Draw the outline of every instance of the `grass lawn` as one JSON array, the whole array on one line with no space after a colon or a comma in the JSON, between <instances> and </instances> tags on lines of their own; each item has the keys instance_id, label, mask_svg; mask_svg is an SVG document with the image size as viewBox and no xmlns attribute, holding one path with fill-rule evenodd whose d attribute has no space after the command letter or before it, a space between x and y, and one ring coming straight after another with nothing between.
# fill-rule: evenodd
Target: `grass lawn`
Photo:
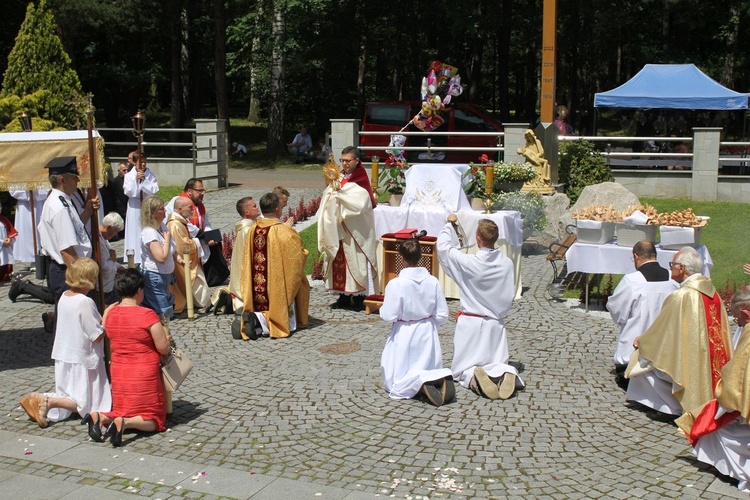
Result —
<instances>
[{"instance_id":1,"label":"grass lawn","mask_svg":"<svg viewBox=\"0 0 750 500\"><path fill-rule=\"evenodd\" d=\"M314 263L318 255L317 234L317 223L313 224L299 233L303 242L303 246L310 252L305 266L305 274L310 275L312 272Z\"/></svg>"}]
</instances>

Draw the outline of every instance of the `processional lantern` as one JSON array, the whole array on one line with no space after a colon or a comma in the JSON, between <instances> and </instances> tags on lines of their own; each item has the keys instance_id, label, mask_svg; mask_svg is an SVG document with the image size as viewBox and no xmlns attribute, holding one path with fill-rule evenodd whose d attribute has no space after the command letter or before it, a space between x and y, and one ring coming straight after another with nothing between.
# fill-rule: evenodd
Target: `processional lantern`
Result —
<instances>
[{"instance_id":1,"label":"processional lantern","mask_svg":"<svg viewBox=\"0 0 750 500\"><path fill-rule=\"evenodd\" d=\"M145 116L140 110L132 117L133 129L133 133L135 137L142 137L145 127Z\"/></svg>"},{"instance_id":2,"label":"processional lantern","mask_svg":"<svg viewBox=\"0 0 750 500\"><path fill-rule=\"evenodd\" d=\"M32 120L30 115L28 115L24 110L19 118L18 118L21 125L22 130L25 132L30 132L32 129Z\"/></svg>"}]
</instances>

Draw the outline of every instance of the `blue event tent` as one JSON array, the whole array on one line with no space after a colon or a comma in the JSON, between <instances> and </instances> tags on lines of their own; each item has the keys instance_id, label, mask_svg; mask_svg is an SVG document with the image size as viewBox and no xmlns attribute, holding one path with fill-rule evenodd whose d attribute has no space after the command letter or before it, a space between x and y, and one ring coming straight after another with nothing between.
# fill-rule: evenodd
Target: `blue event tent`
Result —
<instances>
[{"instance_id":1,"label":"blue event tent","mask_svg":"<svg viewBox=\"0 0 750 500\"><path fill-rule=\"evenodd\" d=\"M649 109L663 108L713 110L736 110L748 108L748 95L731 90L723 86L705 74L693 64L648 64L632 78L621 86L609 91L595 94L594 107L644 108Z\"/></svg>"}]
</instances>

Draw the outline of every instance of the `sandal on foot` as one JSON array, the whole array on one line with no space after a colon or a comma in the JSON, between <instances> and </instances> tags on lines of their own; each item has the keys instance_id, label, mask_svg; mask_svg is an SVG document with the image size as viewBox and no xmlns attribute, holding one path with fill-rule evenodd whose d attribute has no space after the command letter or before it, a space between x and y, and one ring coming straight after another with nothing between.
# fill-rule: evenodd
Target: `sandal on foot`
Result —
<instances>
[{"instance_id":1,"label":"sandal on foot","mask_svg":"<svg viewBox=\"0 0 750 500\"><path fill-rule=\"evenodd\" d=\"M88 435L93 441L100 442L104 441L102 433L100 424L101 418L98 412L92 413L87 413L83 418L81 422L83 426L84 425L88 424ZM96 419L95 421L92 415L96 415Z\"/></svg>"},{"instance_id":2,"label":"sandal on foot","mask_svg":"<svg viewBox=\"0 0 750 500\"><path fill-rule=\"evenodd\" d=\"M42 428L46 428L48 425L47 413L49 408L48 403L48 396L45 394L40 394L32 393L32 395L36 395L36 400L38 408L38 417L37 421L38 425Z\"/></svg>"},{"instance_id":3,"label":"sandal on foot","mask_svg":"<svg viewBox=\"0 0 750 500\"><path fill-rule=\"evenodd\" d=\"M38 412L38 405L32 407L32 399L28 396L24 395L20 402L21 405L27 414L30 420L36 421Z\"/></svg>"}]
</instances>

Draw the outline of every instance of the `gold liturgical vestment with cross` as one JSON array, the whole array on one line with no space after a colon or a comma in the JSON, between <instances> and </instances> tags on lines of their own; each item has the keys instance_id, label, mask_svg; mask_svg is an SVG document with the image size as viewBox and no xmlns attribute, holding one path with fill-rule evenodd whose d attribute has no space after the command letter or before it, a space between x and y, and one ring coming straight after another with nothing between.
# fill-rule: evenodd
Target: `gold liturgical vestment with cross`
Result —
<instances>
[{"instance_id":1,"label":"gold liturgical vestment with cross","mask_svg":"<svg viewBox=\"0 0 750 500\"><path fill-rule=\"evenodd\" d=\"M732 342L725 309L710 279L703 276L697 276L682 283L681 287L666 298L658 317L645 333L639 337L639 348L633 355L627 370L628 375L638 364L639 357L650 361L652 366L670 376L673 382L673 396L686 412L695 412L714 397L714 379L720 378L720 373L724 363L732 357ZM703 297L709 299L708 305ZM711 317L706 316L708 310Z\"/></svg>"},{"instance_id":2,"label":"gold liturgical vestment with cross","mask_svg":"<svg viewBox=\"0 0 750 500\"><path fill-rule=\"evenodd\" d=\"M308 252L303 246L302 240L295 230L273 218L261 218L247 233L243 257L241 286L244 310L264 314L268 324L270 338L282 338L290 336L289 319L292 303L296 308L297 329L307 327L308 317L310 287L304 268Z\"/></svg>"}]
</instances>

